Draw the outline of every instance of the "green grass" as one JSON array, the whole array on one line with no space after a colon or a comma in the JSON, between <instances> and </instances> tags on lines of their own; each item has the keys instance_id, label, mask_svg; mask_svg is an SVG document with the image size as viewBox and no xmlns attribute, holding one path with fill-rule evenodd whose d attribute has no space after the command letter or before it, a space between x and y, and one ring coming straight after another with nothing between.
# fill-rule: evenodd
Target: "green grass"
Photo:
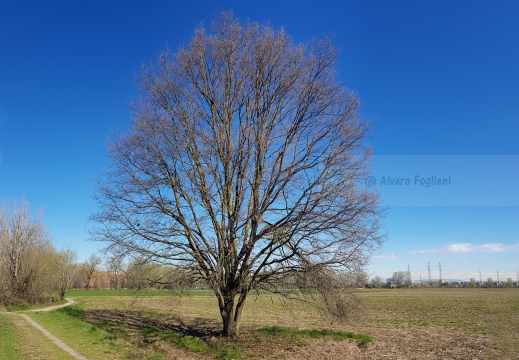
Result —
<instances>
[{"instance_id":1,"label":"green grass","mask_svg":"<svg viewBox=\"0 0 519 360\"><path fill-rule=\"evenodd\" d=\"M29 313L28 315L42 326L75 350L90 360L116 359L123 359L124 353L129 349L129 345L121 337L121 333L110 333L101 330L89 323L83 320L84 313L80 303L54 311L46 312Z\"/></svg>"},{"instance_id":2,"label":"green grass","mask_svg":"<svg viewBox=\"0 0 519 360\"><path fill-rule=\"evenodd\" d=\"M15 359L13 360L33 359L72 360L72 357L66 352L59 348L42 333L31 325L24 319L15 314L0 316L0 359L4 360Z\"/></svg>"},{"instance_id":3,"label":"green grass","mask_svg":"<svg viewBox=\"0 0 519 360\"><path fill-rule=\"evenodd\" d=\"M50 306L54 306L64 304L68 301L65 300L60 300L50 303L41 304L41 305L32 306L29 308L30 310L41 309L46 308Z\"/></svg>"},{"instance_id":4,"label":"green grass","mask_svg":"<svg viewBox=\"0 0 519 360\"><path fill-rule=\"evenodd\" d=\"M72 317L80 320L84 320L84 312L82 304L82 302L76 302L76 303L70 306L65 307L56 311L59 313L64 313Z\"/></svg>"},{"instance_id":5,"label":"green grass","mask_svg":"<svg viewBox=\"0 0 519 360\"><path fill-rule=\"evenodd\" d=\"M9 320L6 316L0 315L0 359L25 360L25 357L18 353L16 349L19 349L21 344L21 340L19 336L15 332L11 326Z\"/></svg>"},{"instance_id":6,"label":"green grass","mask_svg":"<svg viewBox=\"0 0 519 360\"><path fill-rule=\"evenodd\" d=\"M41 304L35 305L31 305L26 302L22 301L21 301L16 305L12 307L8 307L0 306L0 311L15 312L25 311L29 310L46 308L46 307L58 305L66 303L66 300L62 300L51 302L49 297L45 299L49 301Z\"/></svg>"},{"instance_id":7,"label":"green grass","mask_svg":"<svg viewBox=\"0 0 519 360\"><path fill-rule=\"evenodd\" d=\"M200 339L187 335L180 334L170 330L161 330L154 327L142 329L141 334L143 337L148 339L153 338L157 338L167 342L175 344L188 350L196 353L200 353L210 355L218 359L224 360L237 359L241 358L243 355L238 345L229 341L218 342L214 344L210 344Z\"/></svg>"},{"instance_id":8,"label":"green grass","mask_svg":"<svg viewBox=\"0 0 519 360\"><path fill-rule=\"evenodd\" d=\"M121 290L95 289L90 290L71 290L67 291L66 296L69 297L103 297L126 296L140 297L171 296L214 296L214 293L210 290L189 290L183 291L161 290L129 290L125 289Z\"/></svg>"},{"instance_id":9,"label":"green grass","mask_svg":"<svg viewBox=\"0 0 519 360\"><path fill-rule=\"evenodd\" d=\"M347 339L355 339L360 347L363 347L372 342L372 338L370 336L348 332L334 331L323 329L325 330L319 330L315 329L311 330L300 330L294 327L268 326L269 327L264 327L259 330L261 333L269 335L283 336L295 338L308 338L312 339L323 338L329 338L340 341Z\"/></svg>"}]
</instances>

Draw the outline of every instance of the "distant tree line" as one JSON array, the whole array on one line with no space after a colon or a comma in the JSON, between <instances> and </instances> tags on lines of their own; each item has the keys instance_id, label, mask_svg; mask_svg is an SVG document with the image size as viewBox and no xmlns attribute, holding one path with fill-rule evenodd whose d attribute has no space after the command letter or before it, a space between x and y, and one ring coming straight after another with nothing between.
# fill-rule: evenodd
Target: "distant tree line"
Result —
<instances>
[{"instance_id":1,"label":"distant tree line","mask_svg":"<svg viewBox=\"0 0 519 360\"><path fill-rule=\"evenodd\" d=\"M144 257L127 258L121 253L115 251L106 255L104 259L97 254L93 254L82 263L78 263L76 251L69 249L56 249L42 220L41 215L33 215L28 202L22 201L0 206L0 305L9 307L38 303L50 298L64 298L67 290L72 288L81 289L131 289L135 290L154 289L173 289L177 290L198 289L210 289L205 279L199 277L198 273L151 261ZM511 277L504 281L496 281L491 278L479 282L474 277L467 281L459 282L435 281L413 282L410 271L397 271L385 280L378 276L370 278L363 268L329 271L324 278L312 273L305 273L300 276L273 278L263 288L277 292L289 290L308 288L307 281L327 282L329 286L321 286L323 291L333 292L338 289L365 288L452 287L460 287L511 288L519 286Z\"/></svg>"},{"instance_id":2,"label":"distant tree line","mask_svg":"<svg viewBox=\"0 0 519 360\"><path fill-rule=\"evenodd\" d=\"M489 278L484 281L478 281L474 278L472 278L468 281L447 281L441 280L421 281L421 282L412 280L412 276L410 271L398 271L393 273L391 277L384 280L382 277L378 276L371 277L366 284L366 287L371 288L418 288L427 287L436 288L440 287L445 288L510 288L519 287L519 282L509 277L504 281L497 281Z\"/></svg>"},{"instance_id":3,"label":"distant tree line","mask_svg":"<svg viewBox=\"0 0 519 360\"><path fill-rule=\"evenodd\" d=\"M28 201L22 201L0 205L0 306L13 307L36 304L51 300L63 299L70 288L103 288L118 289L125 288L139 290L152 288L171 289L203 288L205 283L185 272L166 265L154 264L142 258L133 259L127 263L121 254L108 254L104 260L98 254L93 254L83 262L79 264L76 251L66 248L58 250L53 244L49 232L43 223L41 214L32 214Z\"/></svg>"},{"instance_id":4,"label":"distant tree line","mask_svg":"<svg viewBox=\"0 0 519 360\"><path fill-rule=\"evenodd\" d=\"M209 289L204 281L185 271L177 269L171 266L153 263L144 258L134 258L127 261L123 256L116 254L107 254L104 261L98 254L92 254L89 258L82 263L77 265L77 270L72 284L72 288L77 289L110 289L115 290L120 289L143 290L149 289L168 290Z\"/></svg>"},{"instance_id":5,"label":"distant tree line","mask_svg":"<svg viewBox=\"0 0 519 360\"><path fill-rule=\"evenodd\" d=\"M35 216L31 215L29 202L24 201L0 205L0 304L9 307L37 303L43 300L46 294L57 293L62 300L66 291L71 287L76 268L77 256L74 250L66 249L58 250L53 246L48 232L41 219L41 215Z\"/></svg>"}]
</instances>

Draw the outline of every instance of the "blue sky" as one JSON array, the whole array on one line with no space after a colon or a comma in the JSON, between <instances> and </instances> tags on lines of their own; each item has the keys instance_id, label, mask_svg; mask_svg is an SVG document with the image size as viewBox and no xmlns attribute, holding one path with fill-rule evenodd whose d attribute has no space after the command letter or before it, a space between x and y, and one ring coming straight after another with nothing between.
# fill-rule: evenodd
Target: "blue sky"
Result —
<instances>
[{"instance_id":1,"label":"blue sky","mask_svg":"<svg viewBox=\"0 0 519 360\"><path fill-rule=\"evenodd\" d=\"M438 277L438 262L442 264L443 278L453 278L486 277L517 277L519 249L518 222L519 135L519 5L518 1L400 2L376 1L197 1L103 2L95 0L86 2L60 1L4 1L0 3L0 202L25 198L37 209L44 209L44 219L58 247L68 245L78 250L81 260L102 246L87 240L88 216L96 208L92 198L94 181L107 167L106 146L113 133L122 133L129 126L131 98L136 96L135 78L139 73L141 65L153 62L166 46L174 49L189 42L195 27L203 21L207 24L219 11L233 9L237 17L285 28L297 42L307 42L313 37L332 35L341 55L337 68L341 80L359 96L362 104L361 115L377 122L369 140L374 150L373 169L375 184L388 208L384 224L388 237L383 247L373 258L369 268L370 274L388 277L394 271L410 269L416 279L427 276L427 263L431 263L432 277ZM421 186L420 180L435 179L450 178L449 184ZM396 185L391 179L403 179L403 184Z\"/></svg>"}]
</instances>

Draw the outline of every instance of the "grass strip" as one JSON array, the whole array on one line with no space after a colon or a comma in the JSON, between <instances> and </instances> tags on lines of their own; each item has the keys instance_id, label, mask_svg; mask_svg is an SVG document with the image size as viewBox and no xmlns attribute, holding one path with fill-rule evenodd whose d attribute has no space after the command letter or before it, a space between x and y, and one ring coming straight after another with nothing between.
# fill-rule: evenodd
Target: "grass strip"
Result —
<instances>
[{"instance_id":1,"label":"grass strip","mask_svg":"<svg viewBox=\"0 0 519 360\"><path fill-rule=\"evenodd\" d=\"M52 342L41 332L30 324L27 320L16 314L5 316L5 320L0 320L0 359L18 360L35 359L72 360L73 358L67 353L58 347Z\"/></svg>"},{"instance_id":2,"label":"grass strip","mask_svg":"<svg viewBox=\"0 0 519 360\"><path fill-rule=\"evenodd\" d=\"M183 291L165 290L155 290L151 289L147 290L133 290L125 289L119 290L99 289L83 290L80 289L76 290L69 290L66 294L67 297L113 297L122 296L145 297L181 296L189 297L194 296L214 296L214 293L210 290L187 290Z\"/></svg>"},{"instance_id":3,"label":"grass strip","mask_svg":"<svg viewBox=\"0 0 519 360\"><path fill-rule=\"evenodd\" d=\"M124 339L120 339L121 333L114 334L103 331L89 323L83 320L84 313L80 304L76 304L71 306L49 312L42 312L28 313L27 315L68 345L76 351L90 360L102 360L107 358L114 359L123 359L125 353L129 346Z\"/></svg>"},{"instance_id":4,"label":"grass strip","mask_svg":"<svg viewBox=\"0 0 519 360\"><path fill-rule=\"evenodd\" d=\"M9 320L6 316L0 315L0 359L26 360L27 359L15 350L20 347L21 341L20 337L16 334L11 325Z\"/></svg>"},{"instance_id":5,"label":"grass strip","mask_svg":"<svg viewBox=\"0 0 519 360\"><path fill-rule=\"evenodd\" d=\"M206 354L213 356L218 359L224 360L237 359L241 358L243 355L241 351L237 345L231 341L227 342L218 342L214 344L210 344L200 339L187 335L180 334L170 330L164 330L153 327L152 327L141 330L141 335L147 339L156 338L175 344L188 350L194 352Z\"/></svg>"},{"instance_id":6,"label":"grass strip","mask_svg":"<svg viewBox=\"0 0 519 360\"><path fill-rule=\"evenodd\" d=\"M316 339L319 338L331 338L340 341L347 339L352 339L356 340L359 346L362 347L373 341L370 336L348 332L333 331L324 329L325 330L319 330L315 329L311 330L300 330L294 327L269 326L260 329L259 331L264 334L279 336L296 337Z\"/></svg>"}]
</instances>

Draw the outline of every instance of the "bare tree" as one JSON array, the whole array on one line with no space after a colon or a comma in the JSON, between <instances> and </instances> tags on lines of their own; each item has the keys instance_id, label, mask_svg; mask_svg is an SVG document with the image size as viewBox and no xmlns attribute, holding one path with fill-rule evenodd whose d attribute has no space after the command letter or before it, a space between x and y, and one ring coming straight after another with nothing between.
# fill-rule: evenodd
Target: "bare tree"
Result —
<instances>
[{"instance_id":1,"label":"bare tree","mask_svg":"<svg viewBox=\"0 0 519 360\"><path fill-rule=\"evenodd\" d=\"M403 285L406 287L411 287L413 284L412 275L410 271L409 270L404 272Z\"/></svg>"},{"instance_id":2,"label":"bare tree","mask_svg":"<svg viewBox=\"0 0 519 360\"><path fill-rule=\"evenodd\" d=\"M78 268L77 259L77 255L76 251L67 248L60 250L56 255L56 261L54 271L56 278L57 288L60 296L60 300L63 300L65 296L67 290L71 289Z\"/></svg>"},{"instance_id":3,"label":"bare tree","mask_svg":"<svg viewBox=\"0 0 519 360\"><path fill-rule=\"evenodd\" d=\"M84 263L82 268L84 277L85 285L85 289L89 290L91 280L94 273L102 262L102 259L96 254L94 253L90 255L90 256Z\"/></svg>"},{"instance_id":4,"label":"bare tree","mask_svg":"<svg viewBox=\"0 0 519 360\"><path fill-rule=\"evenodd\" d=\"M153 282L154 277L155 279L154 272L155 266L144 258L138 257L133 259L128 263L126 273L126 284L127 288L137 290L142 290L150 287Z\"/></svg>"},{"instance_id":5,"label":"bare tree","mask_svg":"<svg viewBox=\"0 0 519 360\"><path fill-rule=\"evenodd\" d=\"M372 287L375 288L380 288L382 287L384 283L382 278L378 275L371 278L370 282Z\"/></svg>"},{"instance_id":6,"label":"bare tree","mask_svg":"<svg viewBox=\"0 0 519 360\"><path fill-rule=\"evenodd\" d=\"M367 285L369 277L366 271L362 269L355 272L355 286L358 288L363 288Z\"/></svg>"},{"instance_id":7,"label":"bare tree","mask_svg":"<svg viewBox=\"0 0 519 360\"><path fill-rule=\"evenodd\" d=\"M49 290L46 285L51 282L46 282L47 275L44 264L44 259L55 251L51 244L48 232L40 217L31 217L30 204L25 201L0 206L0 300L6 304L11 305L18 301L35 302L39 300L45 291Z\"/></svg>"},{"instance_id":8,"label":"bare tree","mask_svg":"<svg viewBox=\"0 0 519 360\"><path fill-rule=\"evenodd\" d=\"M391 278L390 279L391 284L395 285L396 287L400 287L404 286L405 282L405 272L403 271L396 271L398 272L393 272L393 274Z\"/></svg>"},{"instance_id":9,"label":"bare tree","mask_svg":"<svg viewBox=\"0 0 519 360\"><path fill-rule=\"evenodd\" d=\"M123 136L114 140L110 149L113 167L99 187L96 198L100 209L91 218L99 224L93 231L94 237L109 244L178 267L183 267L204 279L216 295L223 324L223 335L237 334L242 310L249 290L269 286L294 274L303 274L309 270L343 269L351 264L362 265L370 251L380 243L378 195L364 189L363 182L368 172L369 150L363 141L370 125L357 115L359 100L337 80L334 69L338 54L328 38L316 41L307 46L294 44L287 33L253 23L240 24L231 14L224 13L212 24L212 34L201 28L197 29L189 46L174 53L167 51L159 58L157 65L143 70L140 82L140 99L134 107L133 127Z\"/></svg>"},{"instance_id":10,"label":"bare tree","mask_svg":"<svg viewBox=\"0 0 519 360\"><path fill-rule=\"evenodd\" d=\"M117 253L112 253L106 260L106 270L107 268L110 284L110 289L116 290L120 284L120 279L124 264L124 257Z\"/></svg>"},{"instance_id":11,"label":"bare tree","mask_svg":"<svg viewBox=\"0 0 519 360\"><path fill-rule=\"evenodd\" d=\"M393 272L392 276L389 280L392 284L398 287L411 287L413 282L412 279L411 272L409 271L399 271L397 272Z\"/></svg>"}]
</instances>

